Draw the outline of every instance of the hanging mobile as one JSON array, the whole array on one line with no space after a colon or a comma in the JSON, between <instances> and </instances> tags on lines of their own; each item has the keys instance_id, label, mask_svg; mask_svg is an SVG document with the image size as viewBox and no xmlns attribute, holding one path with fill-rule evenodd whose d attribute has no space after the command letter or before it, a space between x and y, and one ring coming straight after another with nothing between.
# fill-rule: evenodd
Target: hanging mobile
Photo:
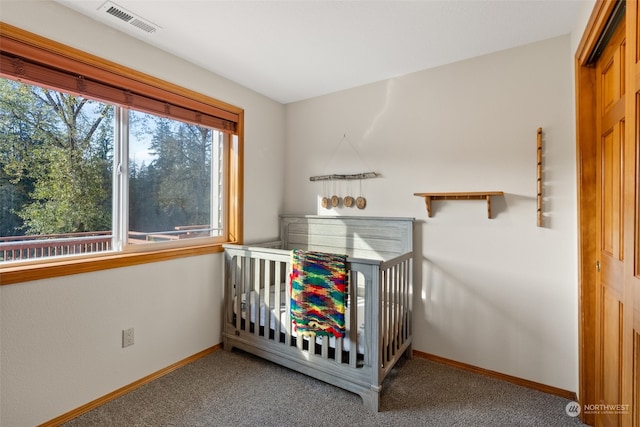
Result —
<instances>
[{"instance_id":1,"label":"hanging mobile","mask_svg":"<svg viewBox=\"0 0 640 427\"><path fill-rule=\"evenodd\" d=\"M331 206L334 207L338 207L340 203L340 197L334 194L331 198ZM333 188L335 194L335 187L336 185L334 180L333 184Z\"/></svg>"},{"instance_id":2,"label":"hanging mobile","mask_svg":"<svg viewBox=\"0 0 640 427\"><path fill-rule=\"evenodd\" d=\"M325 186L321 204L323 208L328 209L342 206L349 207L355 206L360 209L366 208L366 201L365 197L361 195L354 199L350 194L342 198L336 194L337 187L334 184L332 188L333 195L328 197L328 188ZM347 174L336 174L313 176L308 179L315 181L321 180L325 181L329 180L333 181L338 180L353 180L367 178L375 178L379 175L375 172L363 172L365 173ZM344 134L342 140L336 146L333 152L329 158L329 165L339 148L343 145L342 142L346 142L347 148L351 149L360 162L364 163L359 156L357 151ZM348 193L351 193L351 189L349 186ZM361 189L361 180L360 182L360 191Z\"/></svg>"},{"instance_id":3,"label":"hanging mobile","mask_svg":"<svg viewBox=\"0 0 640 427\"><path fill-rule=\"evenodd\" d=\"M321 204L323 208L328 209L329 207L329 198L325 196L322 199ZM323 181L323 194L327 194L326 184L326 180L324 183Z\"/></svg>"},{"instance_id":4,"label":"hanging mobile","mask_svg":"<svg viewBox=\"0 0 640 427\"><path fill-rule=\"evenodd\" d=\"M349 195L350 196L345 196L343 203L345 207L351 207L353 206L355 201L353 197ZM347 182L347 193L350 194L351 194L351 186L350 182Z\"/></svg>"},{"instance_id":5,"label":"hanging mobile","mask_svg":"<svg viewBox=\"0 0 640 427\"><path fill-rule=\"evenodd\" d=\"M366 199L362 196L358 196L356 199L356 205L358 209L364 209L366 206ZM362 182L360 179L360 194L362 194Z\"/></svg>"}]
</instances>

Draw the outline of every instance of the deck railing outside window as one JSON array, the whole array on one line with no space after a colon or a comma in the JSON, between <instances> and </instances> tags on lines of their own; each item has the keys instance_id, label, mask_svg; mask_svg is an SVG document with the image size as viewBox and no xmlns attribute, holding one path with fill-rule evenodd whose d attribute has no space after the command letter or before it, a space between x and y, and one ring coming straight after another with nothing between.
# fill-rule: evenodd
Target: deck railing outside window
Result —
<instances>
[{"instance_id":1,"label":"deck railing outside window","mask_svg":"<svg viewBox=\"0 0 640 427\"><path fill-rule=\"evenodd\" d=\"M102 232L93 232L28 236L0 237L0 261L25 260L30 259L65 255L82 254L96 252L102 252L110 250L112 238L111 231L106 231Z\"/></svg>"},{"instance_id":2,"label":"deck railing outside window","mask_svg":"<svg viewBox=\"0 0 640 427\"><path fill-rule=\"evenodd\" d=\"M68 255L75 255L111 251L112 231L102 231L100 232L81 232L77 233L0 237L0 261L12 261ZM134 232L129 232L129 243L143 243L153 241L163 241L210 236L213 229L207 225L197 225L195 226L176 226L175 231L150 233Z\"/></svg>"}]
</instances>

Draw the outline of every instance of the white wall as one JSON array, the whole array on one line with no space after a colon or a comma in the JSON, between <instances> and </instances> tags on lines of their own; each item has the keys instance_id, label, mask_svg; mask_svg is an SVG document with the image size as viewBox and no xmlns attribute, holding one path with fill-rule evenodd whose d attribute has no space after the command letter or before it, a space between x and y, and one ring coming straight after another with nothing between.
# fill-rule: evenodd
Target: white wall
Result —
<instances>
[{"instance_id":1,"label":"white wall","mask_svg":"<svg viewBox=\"0 0 640 427\"><path fill-rule=\"evenodd\" d=\"M36 425L56 417L198 352L221 342L222 256L215 254L0 287L0 425L7 427ZM245 110L245 236L247 240L273 239L278 233L278 213L282 211L284 167L284 107L280 104L84 17L51 1L33 2L1 0L0 7L2 21L240 107ZM135 328L135 345L121 349L121 330L130 327Z\"/></svg>"},{"instance_id":2,"label":"white wall","mask_svg":"<svg viewBox=\"0 0 640 427\"><path fill-rule=\"evenodd\" d=\"M38 424L89 402L220 342L221 317L220 312L221 290L217 278L222 267L220 256L211 255L105 271L12 285L2 286L2 320L0 332L2 339L2 426L26 426ZM121 349L121 330L135 327L135 345Z\"/></svg>"},{"instance_id":3,"label":"white wall","mask_svg":"<svg viewBox=\"0 0 640 427\"><path fill-rule=\"evenodd\" d=\"M293 104L287 106L286 139L285 211L293 212L346 215L391 215L417 218L414 328L416 350L572 391L577 391L577 267L575 163L572 57L569 35ZM383 177L362 181L362 192L368 202L365 211L354 208L323 209L320 204L321 195L358 195L360 183L325 184L308 181L314 175L371 171L381 173ZM434 201L435 216L427 218L424 199L413 196L413 192L445 192L449 191L505 191L505 197L493 201L494 219L487 219L486 203L479 201ZM536 227L536 131L539 126L544 129L544 228Z\"/></svg>"}]
</instances>

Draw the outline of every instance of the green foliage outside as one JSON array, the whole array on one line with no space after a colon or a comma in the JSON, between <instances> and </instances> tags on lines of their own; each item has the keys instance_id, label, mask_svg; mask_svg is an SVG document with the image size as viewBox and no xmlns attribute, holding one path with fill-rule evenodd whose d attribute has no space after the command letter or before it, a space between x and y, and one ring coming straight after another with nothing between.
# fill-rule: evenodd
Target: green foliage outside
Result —
<instances>
[{"instance_id":1,"label":"green foliage outside","mask_svg":"<svg viewBox=\"0 0 640 427\"><path fill-rule=\"evenodd\" d=\"M81 231L103 231L112 229L112 205L114 106L5 79L0 79L0 236L54 234ZM169 230L178 225L208 224L210 207L211 129L141 114L132 127L141 133L151 132L151 149L155 159L148 164L130 163L129 201L130 205L130 229L137 231L156 231Z\"/></svg>"},{"instance_id":2,"label":"green foliage outside","mask_svg":"<svg viewBox=\"0 0 640 427\"><path fill-rule=\"evenodd\" d=\"M129 213L130 230L145 232L173 230L175 226L200 225L208 225L210 221L212 136L211 129L200 127L162 118L139 114L133 114L132 133L143 135L151 133L150 152L156 159L148 165L130 163L130 202ZM152 122L153 131L144 128L149 126L148 121Z\"/></svg>"}]
</instances>

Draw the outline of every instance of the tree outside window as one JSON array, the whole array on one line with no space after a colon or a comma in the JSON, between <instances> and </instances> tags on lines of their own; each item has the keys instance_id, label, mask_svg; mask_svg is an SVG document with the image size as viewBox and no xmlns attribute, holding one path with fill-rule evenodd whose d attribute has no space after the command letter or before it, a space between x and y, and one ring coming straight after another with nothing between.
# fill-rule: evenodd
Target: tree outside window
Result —
<instances>
[{"instance_id":1,"label":"tree outside window","mask_svg":"<svg viewBox=\"0 0 640 427\"><path fill-rule=\"evenodd\" d=\"M129 109L46 88L0 78L0 248L23 243L26 249L12 252L0 249L0 261L109 250L134 244L223 235L223 186L225 149L228 145L228 135L211 128ZM41 250L44 240L51 242L55 249L48 252ZM118 232L118 224L128 224L126 230ZM125 160L116 153L129 153ZM104 244L94 245L98 240Z\"/></svg>"}]
</instances>

